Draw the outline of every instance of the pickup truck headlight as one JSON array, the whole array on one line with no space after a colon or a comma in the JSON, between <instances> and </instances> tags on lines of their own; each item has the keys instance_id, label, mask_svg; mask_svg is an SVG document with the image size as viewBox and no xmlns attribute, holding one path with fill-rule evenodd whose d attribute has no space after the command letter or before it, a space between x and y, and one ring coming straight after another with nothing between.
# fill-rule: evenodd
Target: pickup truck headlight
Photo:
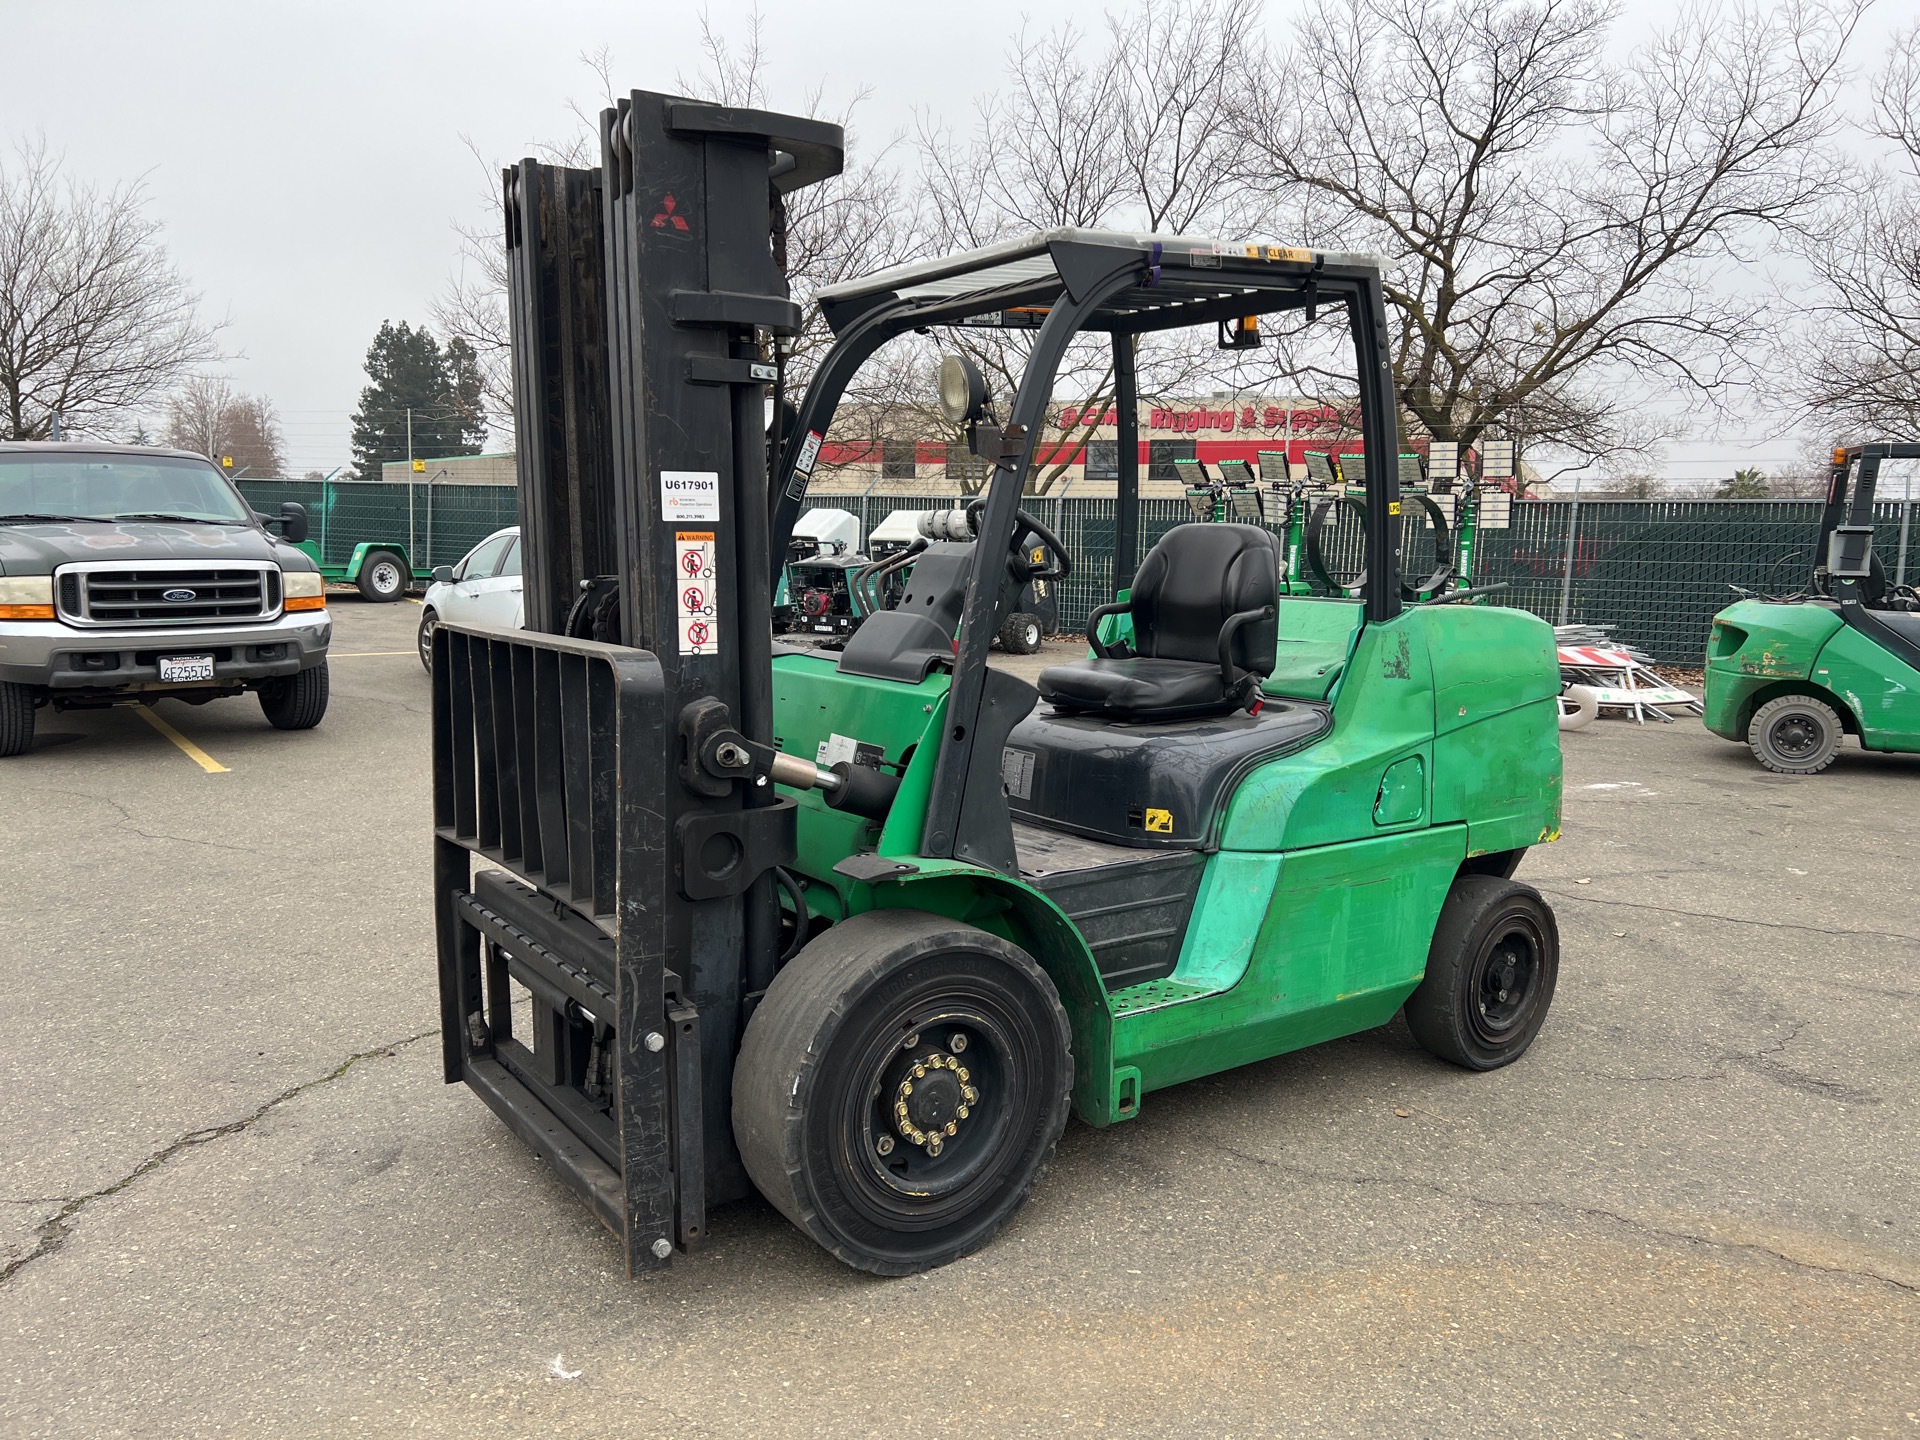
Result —
<instances>
[{"instance_id":1,"label":"pickup truck headlight","mask_svg":"<svg viewBox=\"0 0 1920 1440\"><path fill-rule=\"evenodd\" d=\"M284 609L289 612L300 611L321 610L325 608L324 577L317 572L294 572L284 572L283 580Z\"/></svg>"},{"instance_id":2,"label":"pickup truck headlight","mask_svg":"<svg viewBox=\"0 0 1920 1440\"><path fill-rule=\"evenodd\" d=\"M51 620L56 618L53 602L53 581L51 576L28 576L10 577L0 576L0 620Z\"/></svg>"}]
</instances>

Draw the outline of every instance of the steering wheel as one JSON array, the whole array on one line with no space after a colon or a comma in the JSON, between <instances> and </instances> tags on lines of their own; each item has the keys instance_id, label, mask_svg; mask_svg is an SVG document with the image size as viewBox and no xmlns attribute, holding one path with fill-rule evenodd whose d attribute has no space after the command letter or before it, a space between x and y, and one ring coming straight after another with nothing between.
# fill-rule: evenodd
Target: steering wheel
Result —
<instances>
[{"instance_id":1,"label":"steering wheel","mask_svg":"<svg viewBox=\"0 0 1920 1440\"><path fill-rule=\"evenodd\" d=\"M1041 522L1023 508L1016 509L1016 524L1010 541L1008 567L1014 579L1023 586L1035 580L1050 581L1062 580L1072 573L1072 558L1063 543ZM1049 562L1037 564L1029 557L1028 537L1036 538L1052 557ZM974 498L964 508L977 535L979 524L978 516L988 503L984 498Z\"/></svg>"}]
</instances>

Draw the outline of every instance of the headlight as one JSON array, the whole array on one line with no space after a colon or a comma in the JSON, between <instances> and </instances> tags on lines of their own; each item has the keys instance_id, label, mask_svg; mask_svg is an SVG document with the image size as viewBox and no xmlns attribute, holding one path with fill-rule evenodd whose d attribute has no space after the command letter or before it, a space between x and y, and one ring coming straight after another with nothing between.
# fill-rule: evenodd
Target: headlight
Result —
<instances>
[{"instance_id":1,"label":"headlight","mask_svg":"<svg viewBox=\"0 0 1920 1440\"><path fill-rule=\"evenodd\" d=\"M290 611L319 610L325 608L324 587L324 577L317 572L292 571L283 573L284 610Z\"/></svg>"},{"instance_id":2,"label":"headlight","mask_svg":"<svg viewBox=\"0 0 1920 1440\"><path fill-rule=\"evenodd\" d=\"M0 576L0 619L21 620L50 620L56 618L53 603L53 581L51 576Z\"/></svg>"},{"instance_id":3,"label":"headlight","mask_svg":"<svg viewBox=\"0 0 1920 1440\"><path fill-rule=\"evenodd\" d=\"M958 424L975 419L987 401L987 389L984 378L967 356L949 355L941 359L938 375L939 402L943 415L951 422Z\"/></svg>"}]
</instances>

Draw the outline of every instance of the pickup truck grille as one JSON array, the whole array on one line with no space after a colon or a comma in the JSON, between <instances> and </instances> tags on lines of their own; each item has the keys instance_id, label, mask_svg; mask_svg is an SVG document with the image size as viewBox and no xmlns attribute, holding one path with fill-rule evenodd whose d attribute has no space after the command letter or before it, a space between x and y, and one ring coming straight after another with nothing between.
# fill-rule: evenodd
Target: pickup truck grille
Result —
<instances>
[{"instance_id":1,"label":"pickup truck grille","mask_svg":"<svg viewBox=\"0 0 1920 1440\"><path fill-rule=\"evenodd\" d=\"M277 566L257 564L215 566L177 565L112 566L95 564L62 568L57 580L56 599L61 619L80 626L171 626L246 622L273 618L281 609L281 576Z\"/></svg>"}]
</instances>

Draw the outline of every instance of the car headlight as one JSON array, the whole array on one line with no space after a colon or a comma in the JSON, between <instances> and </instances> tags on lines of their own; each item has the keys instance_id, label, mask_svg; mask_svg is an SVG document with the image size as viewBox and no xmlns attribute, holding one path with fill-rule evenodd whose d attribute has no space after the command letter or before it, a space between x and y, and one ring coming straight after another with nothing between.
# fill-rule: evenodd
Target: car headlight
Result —
<instances>
[{"instance_id":1,"label":"car headlight","mask_svg":"<svg viewBox=\"0 0 1920 1440\"><path fill-rule=\"evenodd\" d=\"M53 581L51 576L0 576L0 620L51 620L56 618L53 603Z\"/></svg>"},{"instance_id":2,"label":"car headlight","mask_svg":"<svg viewBox=\"0 0 1920 1440\"><path fill-rule=\"evenodd\" d=\"M321 610L325 608L324 577L317 572L284 572L283 581L284 609L289 612L296 611Z\"/></svg>"}]
</instances>

